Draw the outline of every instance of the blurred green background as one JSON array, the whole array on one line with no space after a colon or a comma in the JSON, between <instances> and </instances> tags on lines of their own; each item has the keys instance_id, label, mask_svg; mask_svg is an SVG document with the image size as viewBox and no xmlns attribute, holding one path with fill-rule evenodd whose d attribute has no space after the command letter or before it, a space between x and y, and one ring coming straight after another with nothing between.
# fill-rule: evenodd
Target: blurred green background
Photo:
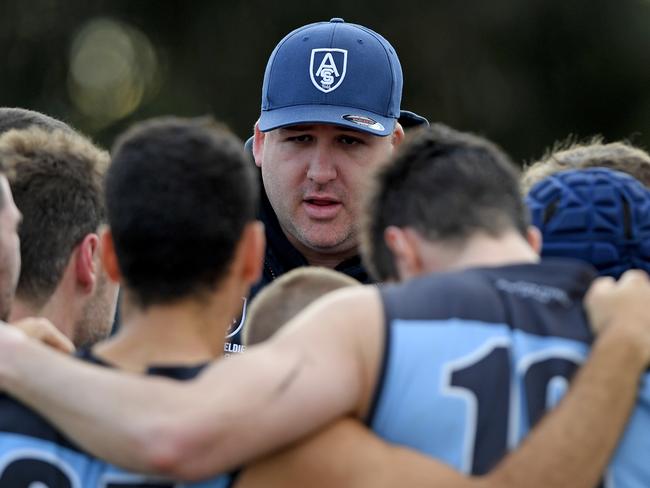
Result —
<instances>
[{"instance_id":1,"label":"blurred green background","mask_svg":"<svg viewBox=\"0 0 650 488\"><path fill-rule=\"evenodd\" d=\"M650 0L509 0L347 1L311 2L305 1L263 2L199 0L174 1L116 0L0 0L0 105L32 108L67 121L109 147L117 134L134 121L161 114L194 115L213 114L243 138L248 136L259 112L260 90L265 62L276 43L291 30L303 24L338 17L370 27L389 39L400 56L405 76L403 107L460 129L478 132L498 142L520 162L539 156L550 144L571 134L581 137L602 133L608 140L626 138L646 148L650 147Z\"/></svg>"}]
</instances>

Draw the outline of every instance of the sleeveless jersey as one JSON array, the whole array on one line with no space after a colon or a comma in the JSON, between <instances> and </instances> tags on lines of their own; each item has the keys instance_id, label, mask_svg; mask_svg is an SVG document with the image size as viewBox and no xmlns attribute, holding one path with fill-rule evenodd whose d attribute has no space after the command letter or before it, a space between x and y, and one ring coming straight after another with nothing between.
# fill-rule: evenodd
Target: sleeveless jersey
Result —
<instances>
[{"instance_id":1,"label":"sleeveless jersey","mask_svg":"<svg viewBox=\"0 0 650 488\"><path fill-rule=\"evenodd\" d=\"M453 273L437 273L401 284L381 288L386 324L386 337L383 367L369 421L371 428L387 441L410 447L439 459L465 473L484 474L494 467L507 451L517 446L543 414L557 403L567 389L570 378L588 354L592 337L582 306L582 299L595 275L592 268L578 261L550 260L542 263L471 269ZM650 383L646 375L643 380L637 406L606 476L605 486L620 488L650 487L650 465L645 460L650 452Z\"/></svg>"},{"instance_id":2,"label":"sleeveless jersey","mask_svg":"<svg viewBox=\"0 0 650 488\"><path fill-rule=\"evenodd\" d=\"M200 488L230 488L233 484L237 473L222 475L207 481L195 483L182 483L162 478L128 472L93 457L64 436L42 417L22 404L8 396L0 395L0 488ZM150 368L148 374L160 375L181 380L191 379L203 368L199 367L162 367ZM84 359L101 365L109 366L87 352L83 352L79 355ZM116 403L115 408L119 409L120 405ZM123 413L128 416L128 410ZM78 392L81 396L85 392Z\"/></svg>"}]
</instances>

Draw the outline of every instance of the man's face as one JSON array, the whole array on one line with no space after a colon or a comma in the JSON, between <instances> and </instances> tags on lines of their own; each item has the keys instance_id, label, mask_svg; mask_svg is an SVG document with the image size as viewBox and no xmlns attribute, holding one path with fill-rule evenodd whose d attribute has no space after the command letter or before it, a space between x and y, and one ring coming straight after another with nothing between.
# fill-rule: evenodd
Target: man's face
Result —
<instances>
[{"instance_id":1,"label":"man's face","mask_svg":"<svg viewBox=\"0 0 650 488\"><path fill-rule=\"evenodd\" d=\"M3 204L0 210L0 319L6 321L10 311L19 277L21 260L20 257L20 242L18 234L18 226L21 219L21 215L14 202L8 182L5 176L0 176L0 191L3 197Z\"/></svg>"},{"instance_id":2,"label":"man's face","mask_svg":"<svg viewBox=\"0 0 650 488\"><path fill-rule=\"evenodd\" d=\"M295 247L308 257L314 253L340 257L344 259L357 253L357 230L362 192L371 171L392 153L393 148L401 141L403 134L400 126L392 136L380 137L339 126L321 124L295 126L273 130L264 134L256 130L255 156L257 165L261 167L264 188L284 232Z\"/></svg>"}]
</instances>

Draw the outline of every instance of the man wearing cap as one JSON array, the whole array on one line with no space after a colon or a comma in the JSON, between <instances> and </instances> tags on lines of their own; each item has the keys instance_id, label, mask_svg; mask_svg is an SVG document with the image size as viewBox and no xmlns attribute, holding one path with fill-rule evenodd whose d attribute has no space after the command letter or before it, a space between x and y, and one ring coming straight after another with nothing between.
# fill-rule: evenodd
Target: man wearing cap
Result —
<instances>
[{"instance_id":1,"label":"man wearing cap","mask_svg":"<svg viewBox=\"0 0 650 488\"><path fill-rule=\"evenodd\" d=\"M255 126L252 148L255 164L260 168L263 187L258 218L264 223L267 243L261 280L252 288L250 298L279 276L300 266L315 265L335 269L363 283L373 282L361 262L358 251L357 225L362 188L371 170L388 157L404 138L404 128L429 124L426 119L412 112L400 110L402 90L402 70L395 50L385 38L368 28L333 17L330 21L311 24L296 29L279 42L269 58L263 80L261 115ZM246 302L241 317L235 320L225 345L225 354L244 351L239 336L245 320Z\"/></svg>"},{"instance_id":2,"label":"man wearing cap","mask_svg":"<svg viewBox=\"0 0 650 488\"><path fill-rule=\"evenodd\" d=\"M396 52L387 40L369 28L334 19L301 27L290 33L277 45L268 62L263 81L261 115L255 126L253 150L256 165L261 169L264 192L260 215L266 226L267 247L263 278L252 291L253 295L276 277L298 266L318 265L336 269L366 283L369 278L359 259L356 224L358 220L361 189L370 171L402 141L404 133L400 118L408 125L427 124L426 120L409 112L399 112L402 89L402 71Z\"/></svg>"}]
</instances>

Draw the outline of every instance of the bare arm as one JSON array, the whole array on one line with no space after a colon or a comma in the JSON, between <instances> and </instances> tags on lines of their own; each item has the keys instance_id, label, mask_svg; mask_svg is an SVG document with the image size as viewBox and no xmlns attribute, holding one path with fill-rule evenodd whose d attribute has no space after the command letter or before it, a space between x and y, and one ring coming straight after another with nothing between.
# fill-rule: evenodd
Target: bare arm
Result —
<instances>
[{"instance_id":1,"label":"bare arm","mask_svg":"<svg viewBox=\"0 0 650 488\"><path fill-rule=\"evenodd\" d=\"M363 289L311 308L293 324L293 330L281 334L271 343L244 356L214 365L200 380L184 384L129 376L84 365L32 342L6 328L0 329L0 379L10 390L37 407L93 452L132 469L155 471L183 478L205 477L287 443L322 426L340 414L361 412L359 391L368 391L368 361L359 360L365 354L356 334L382 336L368 327L381 327L376 294ZM645 305L650 294L646 277L642 287L632 283L639 291L636 308L625 303L610 336L601 338L595 352L605 349L589 361L568 396L554 416L555 423L538 430L530 439L540 443L536 449L521 450L510 456L493 476L504 484L530 480L530 472L541 477L555 475L563 479L570 470L553 456L555 447L540 447L562 445L571 460L567 465L581 469L592 481L610 453L634 398L639 374L650 356L650 334L638 324L650 324ZM352 309L336 308L348 299L355 305ZM619 367L613 369L610 356L617 358ZM375 342L369 349L381 349ZM317 327L325 319L327 326ZM593 384L605 387L592 389Z\"/></svg>"},{"instance_id":2,"label":"bare arm","mask_svg":"<svg viewBox=\"0 0 650 488\"><path fill-rule=\"evenodd\" d=\"M370 389L365 378L375 373L368 372L359 338L360 333L382 338L376 330L369 333L368 328L381 328L381 311L376 289L359 287L314 305L288 325L291 330L277 335L270 343L252 349L245 355L217 362L197 380L182 384L162 379L144 378L93 367L57 353L4 329L0 331L0 385L40 412L92 453L128 469L159 473L185 479L197 479L225 470L291 442L321 427L340 415L357 414L362 407L361 393ZM381 344L379 338L374 346L378 357ZM363 341L364 348L373 342Z\"/></svg>"},{"instance_id":3,"label":"bare arm","mask_svg":"<svg viewBox=\"0 0 650 488\"><path fill-rule=\"evenodd\" d=\"M467 476L434 459L410 450L385 443L353 419L342 420L298 445L256 463L245 470L237 483L236 488L281 488L292 487L329 488L334 486L344 488L389 488L397 486L451 488L545 488L551 486L558 488L589 488L596 485L623 429L637 394L637 380L646 361L640 354L637 346L615 333L599 341L590 360L579 373L566 399L535 428L524 444L507 456L498 467L484 477Z\"/></svg>"},{"instance_id":4,"label":"bare arm","mask_svg":"<svg viewBox=\"0 0 650 488\"><path fill-rule=\"evenodd\" d=\"M477 486L473 480L434 459L410 450L391 445L381 440L355 420L348 418L339 421L301 443L256 463L244 470L236 484L235 488L288 488L292 487L329 488L333 487L346 488L392 488L402 486L412 487Z\"/></svg>"},{"instance_id":5,"label":"bare arm","mask_svg":"<svg viewBox=\"0 0 650 488\"><path fill-rule=\"evenodd\" d=\"M612 282L601 281L592 289L588 301L599 329L607 322L608 327L595 344L590 358L577 374L569 392L557 408L546 416L518 449L512 452L494 469L484 477L468 477L435 460L409 450L384 443L355 421L345 419L298 445L255 464L244 472L236 488L309 486L313 488L341 487L360 488L371 486L375 488L402 486L417 487L492 488L528 487L587 488L597 484L623 430L636 398L639 378L650 360L650 317L639 309L644 307L650 287L646 277L632 278L628 278L617 290L636 288L635 302L631 303L612 293Z\"/></svg>"}]
</instances>

